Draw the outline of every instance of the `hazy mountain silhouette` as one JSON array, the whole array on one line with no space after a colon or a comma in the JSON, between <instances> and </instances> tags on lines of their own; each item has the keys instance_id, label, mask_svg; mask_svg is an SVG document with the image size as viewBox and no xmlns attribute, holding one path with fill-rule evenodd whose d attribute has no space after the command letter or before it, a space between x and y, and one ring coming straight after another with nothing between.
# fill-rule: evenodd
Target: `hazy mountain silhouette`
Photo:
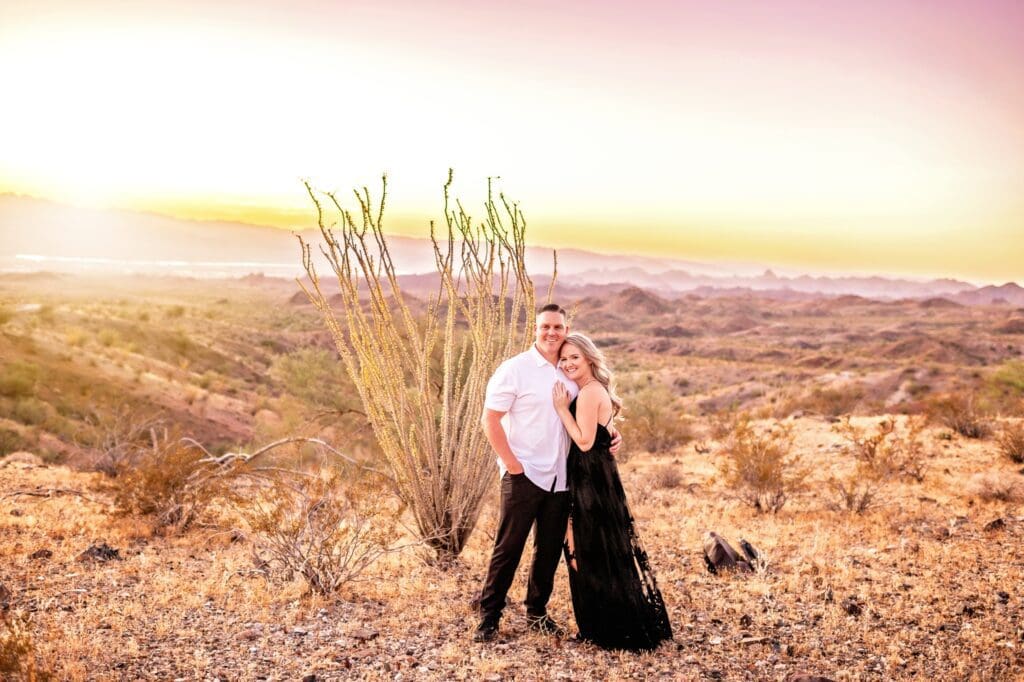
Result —
<instances>
[{"instance_id":1,"label":"hazy mountain silhouette","mask_svg":"<svg viewBox=\"0 0 1024 682\"><path fill-rule=\"evenodd\" d=\"M300 253L296 237L288 230L234 222L184 220L146 212L75 207L40 199L0 194L0 270L112 270L203 275L243 275L249 271L291 277L301 274ZM558 250L558 290L589 295L638 287L672 298L688 293L704 296L737 295L752 292L775 298L793 300L815 295L856 295L874 298L941 298L967 304L988 304L1003 301L1016 305L1024 304L1024 291L1014 283L979 288L955 279L920 281L880 276L862 277L780 276L760 265L745 263L723 264L639 256L595 253L579 249ZM426 273L435 267L429 240L389 235L388 242L394 262L404 274ZM527 251L527 264L539 285L546 289L552 266L552 249L532 246ZM315 246L322 239L314 225L298 233ZM40 257L33 261L23 256Z\"/></svg>"}]
</instances>

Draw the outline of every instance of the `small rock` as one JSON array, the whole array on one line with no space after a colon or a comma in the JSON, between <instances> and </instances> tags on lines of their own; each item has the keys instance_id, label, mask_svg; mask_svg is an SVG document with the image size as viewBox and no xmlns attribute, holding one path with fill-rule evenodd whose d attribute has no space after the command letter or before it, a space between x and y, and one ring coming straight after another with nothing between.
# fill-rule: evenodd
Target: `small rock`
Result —
<instances>
[{"instance_id":1,"label":"small rock","mask_svg":"<svg viewBox=\"0 0 1024 682\"><path fill-rule=\"evenodd\" d=\"M252 628L250 628L242 632L240 636L243 640L251 641L257 639L259 636L259 632Z\"/></svg>"},{"instance_id":2,"label":"small rock","mask_svg":"<svg viewBox=\"0 0 1024 682\"><path fill-rule=\"evenodd\" d=\"M1010 596L1008 592L1002 590L997 592L997 597L999 602L1003 604L1008 603Z\"/></svg>"},{"instance_id":3,"label":"small rock","mask_svg":"<svg viewBox=\"0 0 1024 682\"><path fill-rule=\"evenodd\" d=\"M984 527L984 531L993 531L1000 530L1006 527L1006 523L1004 519L1000 517L986 523Z\"/></svg>"},{"instance_id":4,"label":"small rock","mask_svg":"<svg viewBox=\"0 0 1024 682\"><path fill-rule=\"evenodd\" d=\"M51 558L53 554L52 551L46 548L44 548L36 551L29 555L29 560L43 560Z\"/></svg>"},{"instance_id":5,"label":"small rock","mask_svg":"<svg viewBox=\"0 0 1024 682\"><path fill-rule=\"evenodd\" d=\"M863 609L861 604L853 597L849 597L843 601L841 605L848 615L857 616L862 615Z\"/></svg>"},{"instance_id":6,"label":"small rock","mask_svg":"<svg viewBox=\"0 0 1024 682\"><path fill-rule=\"evenodd\" d=\"M308 634L308 630L298 627L294 627L291 632L292 634L300 636L304 636Z\"/></svg>"},{"instance_id":7,"label":"small rock","mask_svg":"<svg viewBox=\"0 0 1024 682\"><path fill-rule=\"evenodd\" d=\"M87 549L77 556L76 560L80 562L92 561L99 562L104 562L112 560L121 560L118 549L112 548L102 541L100 544L91 546Z\"/></svg>"},{"instance_id":8,"label":"small rock","mask_svg":"<svg viewBox=\"0 0 1024 682\"><path fill-rule=\"evenodd\" d=\"M309 675L305 675L302 679L302 682L317 682L318 679L316 674L307 674Z\"/></svg>"},{"instance_id":9,"label":"small rock","mask_svg":"<svg viewBox=\"0 0 1024 682\"><path fill-rule=\"evenodd\" d=\"M378 632L367 628L360 628L349 633L349 636L360 641L367 641L375 639L379 634Z\"/></svg>"},{"instance_id":10,"label":"small rock","mask_svg":"<svg viewBox=\"0 0 1024 682\"><path fill-rule=\"evenodd\" d=\"M829 678L817 675L802 673L796 673L787 679L787 682L835 682Z\"/></svg>"},{"instance_id":11,"label":"small rock","mask_svg":"<svg viewBox=\"0 0 1024 682\"><path fill-rule=\"evenodd\" d=\"M768 641L769 638L764 636L760 637L746 637L740 640L740 644L746 645L762 643Z\"/></svg>"},{"instance_id":12,"label":"small rock","mask_svg":"<svg viewBox=\"0 0 1024 682\"><path fill-rule=\"evenodd\" d=\"M721 637L713 637L707 641L709 644L714 646L721 645L723 641Z\"/></svg>"},{"instance_id":13,"label":"small rock","mask_svg":"<svg viewBox=\"0 0 1024 682\"><path fill-rule=\"evenodd\" d=\"M746 628L751 626L753 621L751 615L745 614L740 617L739 622L740 626Z\"/></svg>"},{"instance_id":14,"label":"small rock","mask_svg":"<svg viewBox=\"0 0 1024 682\"><path fill-rule=\"evenodd\" d=\"M17 517L19 517L23 516L23 512L19 509L15 508L10 511L10 515Z\"/></svg>"}]
</instances>

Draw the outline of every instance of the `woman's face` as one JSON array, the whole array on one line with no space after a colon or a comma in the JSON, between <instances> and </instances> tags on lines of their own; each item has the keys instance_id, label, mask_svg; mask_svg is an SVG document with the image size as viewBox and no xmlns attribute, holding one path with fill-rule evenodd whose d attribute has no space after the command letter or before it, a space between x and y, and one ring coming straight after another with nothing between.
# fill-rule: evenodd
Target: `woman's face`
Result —
<instances>
[{"instance_id":1,"label":"woman's face","mask_svg":"<svg viewBox=\"0 0 1024 682\"><path fill-rule=\"evenodd\" d=\"M582 353L578 347L569 342L567 342L562 345L560 352L560 367L567 377L577 383L592 376L591 364Z\"/></svg>"}]
</instances>

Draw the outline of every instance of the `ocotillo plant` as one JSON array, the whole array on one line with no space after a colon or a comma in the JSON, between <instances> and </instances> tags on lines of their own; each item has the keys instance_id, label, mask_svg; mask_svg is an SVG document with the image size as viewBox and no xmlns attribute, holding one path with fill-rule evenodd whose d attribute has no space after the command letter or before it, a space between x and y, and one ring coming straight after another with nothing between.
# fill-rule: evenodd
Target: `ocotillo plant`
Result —
<instances>
[{"instance_id":1,"label":"ocotillo plant","mask_svg":"<svg viewBox=\"0 0 1024 682\"><path fill-rule=\"evenodd\" d=\"M344 208L333 192L320 193L305 185L317 210L322 242L320 250L334 271L341 289L339 314L334 311L322 290L309 245L300 238L307 281L299 283L325 320L359 395L401 497L415 516L417 530L442 559L459 555L477 522L486 489L494 475L493 460L480 426L486 383L500 361L527 348L533 334L535 291L525 267L525 219L519 207L500 194L496 203L489 179L484 219L476 223L449 194L453 176L450 170L444 191L445 231L439 236L431 220L430 233L440 285L437 294L428 300L426 314L416 317L404 299L382 224L388 180L383 176L380 202L374 206L367 188L354 192L360 210L355 214ZM325 225L325 204L339 215L336 228Z\"/></svg>"}]
</instances>

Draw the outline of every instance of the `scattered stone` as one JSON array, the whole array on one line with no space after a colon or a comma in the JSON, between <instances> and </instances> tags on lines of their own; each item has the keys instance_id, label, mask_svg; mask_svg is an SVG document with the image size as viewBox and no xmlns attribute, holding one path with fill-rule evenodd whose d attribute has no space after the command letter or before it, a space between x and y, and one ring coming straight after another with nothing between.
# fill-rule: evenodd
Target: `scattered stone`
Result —
<instances>
[{"instance_id":1,"label":"scattered stone","mask_svg":"<svg viewBox=\"0 0 1024 682\"><path fill-rule=\"evenodd\" d=\"M23 512L19 509L15 508L10 511L10 515L17 517L19 517L23 516Z\"/></svg>"},{"instance_id":2,"label":"scattered stone","mask_svg":"<svg viewBox=\"0 0 1024 682\"><path fill-rule=\"evenodd\" d=\"M30 554L28 558L31 560L43 560L48 559L52 557L53 553L52 551L46 548L42 548Z\"/></svg>"},{"instance_id":3,"label":"scattered stone","mask_svg":"<svg viewBox=\"0 0 1024 682\"><path fill-rule=\"evenodd\" d=\"M302 682L317 682L318 678L316 674L307 674L309 675L305 675L302 679Z\"/></svg>"},{"instance_id":4,"label":"scattered stone","mask_svg":"<svg viewBox=\"0 0 1024 682\"><path fill-rule=\"evenodd\" d=\"M791 677L787 678L787 682L835 682L829 678L817 675L802 673L794 673Z\"/></svg>"},{"instance_id":5,"label":"scattered stone","mask_svg":"<svg viewBox=\"0 0 1024 682\"><path fill-rule=\"evenodd\" d=\"M77 556L76 560L80 562L92 561L99 562L106 562L112 560L121 560L119 554L119 550L108 546L104 541L96 545L94 544Z\"/></svg>"},{"instance_id":6,"label":"scattered stone","mask_svg":"<svg viewBox=\"0 0 1024 682\"><path fill-rule=\"evenodd\" d=\"M999 517L985 524L984 529L986 531L993 531L1000 530L1006 527L1006 522L1003 518Z\"/></svg>"},{"instance_id":7,"label":"scattered stone","mask_svg":"<svg viewBox=\"0 0 1024 682\"><path fill-rule=\"evenodd\" d=\"M841 603L842 608L845 610L847 614L854 616L858 616L862 614L863 610L863 606L853 597L849 597Z\"/></svg>"},{"instance_id":8,"label":"scattered stone","mask_svg":"<svg viewBox=\"0 0 1024 682\"><path fill-rule=\"evenodd\" d=\"M348 634L349 636L359 641L369 641L374 639L379 636L379 632L366 628L360 628Z\"/></svg>"},{"instance_id":9,"label":"scattered stone","mask_svg":"<svg viewBox=\"0 0 1024 682\"><path fill-rule=\"evenodd\" d=\"M1000 590L997 594L998 601L1003 604L1007 604L1010 596L1008 592Z\"/></svg>"},{"instance_id":10,"label":"scattered stone","mask_svg":"<svg viewBox=\"0 0 1024 682\"><path fill-rule=\"evenodd\" d=\"M753 621L752 616L745 614L740 617L739 622L740 626L746 628L751 626Z\"/></svg>"},{"instance_id":11,"label":"scattered stone","mask_svg":"<svg viewBox=\"0 0 1024 682\"><path fill-rule=\"evenodd\" d=\"M739 643L745 645L755 644L767 642L769 638L765 636L759 637L746 637L741 639Z\"/></svg>"}]
</instances>

